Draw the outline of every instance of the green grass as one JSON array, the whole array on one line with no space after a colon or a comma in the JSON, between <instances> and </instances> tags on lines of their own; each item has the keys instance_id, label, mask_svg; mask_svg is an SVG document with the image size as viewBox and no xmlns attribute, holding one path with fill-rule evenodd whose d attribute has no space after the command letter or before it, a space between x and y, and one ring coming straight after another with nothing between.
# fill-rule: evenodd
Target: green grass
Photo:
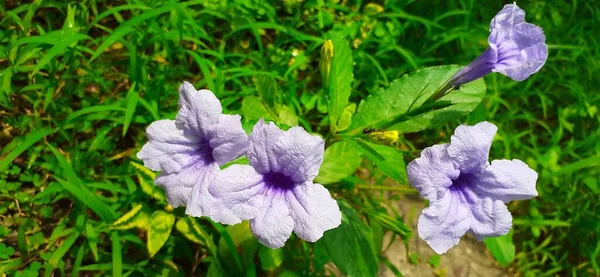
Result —
<instances>
[{"instance_id":1,"label":"green grass","mask_svg":"<svg viewBox=\"0 0 600 277\"><path fill-rule=\"evenodd\" d=\"M267 113L275 120L325 134L329 125L319 69L320 49L329 30L346 31L354 60L351 102L355 103L404 74L428 66L447 64L467 64L486 48L489 21L502 5L471 0L447 1L385 1L384 5L358 1L275 1L195 1L178 3L174 1L84 1L67 4L63 1L6 1L0 7L0 251L0 273L28 276L75 273L181 276L216 274L219 267L262 275L277 274L324 275L323 252L295 238L283 251L271 253L247 236L247 224L228 229L204 219L189 219L182 210L169 207L161 190L152 185L153 174L140 168L135 154L146 141L145 128L154 120L174 117L177 111L177 87L184 79L216 93L228 113L240 112L250 123ZM523 159L539 173L537 199L510 203L514 218L513 239L518 253L510 268L527 276L592 276L600 274L600 92L597 77L600 68L599 3L594 1L529 1L519 4L527 13L527 20L545 29L550 56L544 68L525 82L515 82L496 73L486 77L487 93L481 105L469 116L414 135L401 136L399 145L408 151L447 141L458 123L488 120L500 127L490 155L493 159ZM273 76L280 89L277 97L290 108L256 114L256 109L243 109L260 100L255 78L264 75ZM166 217L177 220L163 247L155 254L147 249L146 242L158 243L163 231L149 222ZM339 189L349 199L367 196L375 202L395 200L379 198L376 192ZM139 204L143 206L135 213L122 217Z\"/></svg>"}]
</instances>

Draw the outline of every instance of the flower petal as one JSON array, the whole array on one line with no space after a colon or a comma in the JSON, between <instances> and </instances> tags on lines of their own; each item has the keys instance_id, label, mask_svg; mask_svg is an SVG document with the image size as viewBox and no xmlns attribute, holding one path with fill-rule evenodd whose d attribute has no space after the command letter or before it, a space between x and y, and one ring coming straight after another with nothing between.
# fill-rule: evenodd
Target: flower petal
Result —
<instances>
[{"instance_id":1,"label":"flower petal","mask_svg":"<svg viewBox=\"0 0 600 277\"><path fill-rule=\"evenodd\" d=\"M504 203L500 200L494 200L488 197L486 197L471 206L472 220L470 232L472 233L477 240L482 240L487 237L506 235L512 226L512 216Z\"/></svg>"},{"instance_id":2,"label":"flower petal","mask_svg":"<svg viewBox=\"0 0 600 277\"><path fill-rule=\"evenodd\" d=\"M277 162L282 168L282 173L289 177L296 183L310 182L315 178L319 171L320 166L323 160L324 148L324 141L320 137L312 135L307 132L301 127L294 127L286 131L284 135L280 136L279 140L275 145L275 150Z\"/></svg>"},{"instance_id":3,"label":"flower petal","mask_svg":"<svg viewBox=\"0 0 600 277\"><path fill-rule=\"evenodd\" d=\"M248 165L240 165L234 164L220 172L211 182L208 189L210 193L216 200L214 204L219 207L211 209L210 216L212 220L225 224L236 224L244 220L255 218L259 212L259 208L264 200L266 187L263 181L263 176Z\"/></svg>"},{"instance_id":4,"label":"flower petal","mask_svg":"<svg viewBox=\"0 0 600 277\"><path fill-rule=\"evenodd\" d=\"M452 191L448 190L440 200L430 202L430 206L424 209L418 221L418 230L419 236L429 244L436 253L442 254L459 243L461 237L469 230L472 220L468 204L462 202L461 197Z\"/></svg>"},{"instance_id":5,"label":"flower petal","mask_svg":"<svg viewBox=\"0 0 600 277\"><path fill-rule=\"evenodd\" d=\"M516 81L523 81L541 69L545 63L548 57L547 44L541 43L522 49L515 49L510 53L515 53L506 58L505 56L498 54L499 60L492 71L500 73Z\"/></svg>"},{"instance_id":6,"label":"flower petal","mask_svg":"<svg viewBox=\"0 0 600 277\"><path fill-rule=\"evenodd\" d=\"M254 127L251 135L250 136L250 146L247 151L246 155L250 163L257 171L262 173L275 172L281 172L281 165L278 164L277 154L274 150L274 145L284 133L284 132L272 122L266 125L262 118Z\"/></svg>"},{"instance_id":7,"label":"flower petal","mask_svg":"<svg viewBox=\"0 0 600 277\"><path fill-rule=\"evenodd\" d=\"M235 159L243 154L249 146L249 139L242 127L241 122L241 117L238 115L222 115L219 117L218 124L207 133L207 137L210 146L213 150L212 155L215 161L220 165L222 165Z\"/></svg>"},{"instance_id":8,"label":"flower petal","mask_svg":"<svg viewBox=\"0 0 600 277\"><path fill-rule=\"evenodd\" d=\"M168 201L171 206L176 207L189 204L193 191L202 184L206 174L214 173L215 169L218 173L219 168L215 163L209 164L197 163L184 168L178 172L170 173L163 172L156 178L155 183L159 186L164 188Z\"/></svg>"},{"instance_id":9,"label":"flower petal","mask_svg":"<svg viewBox=\"0 0 600 277\"><path fill-rule=\"evenodd\" d=\"M286 192L286 199L289 210L294 222L294 233L302 239L310 242L314 242L321 238L325 231L338 227L341 223L341 213L338 204L331 196L328 190L320 184L314 184L308 182L297 186L292 190Z\"/></svg>"},{"instance_id":10,"label":"flower petal","mask_svg":"<svg viewBox=\"0 0 600 277\"><path fill-rule=\"evenodd\" d=\"M203 137L206 131L218 122L218 118L222 113L222 107L219 100L216 97L210 90L196 90L193 85L186 81L179 87L179 102L180 109L177 115L176 120L177 124L183 127L187 131L199 136Z\"/></svg>"},{"instance_id":11,"label":"flower petal","mask_svg":"<svg viewBox=\"0 0 600 277\"><path fill-rule=\"evenodd\" d=\"M441 144L432 146L424 149L421 154L421 157L411 161L407 167L407 175L410 184L419 191L421 196L426 199L433 201L444 196L445 192L452 184L452 180L456 179L460 173L455 167L452 160L447 152L448 144Z\"/></svg>"},{"instance_id":12,"label":"flower petal","mask_svg":"<svg viewBox=\"0 0 600 277\"><path fill-rule=\"evenodd\" d=\"M205 166L196 168L194 174L196 174L196 179L193 183L193 189L189 192L188 197L190 197L186 209L186 214L197 217L205 216L209 216L215 200L213 196L207 191L210 183L217 175L221 171L217 163L213 162Z\"/></svg>"},{"instance_id":13,"label":"flower petal","mask_svg":"<svg viewBox=\"0 0 600 277\"><path fill-rule=\"evenodd\" d=\"M537 173L523 162L517 159L513 160L494 160L483 172L474 175L475 180L470 188L481 194L488 196L496 200L500 200L506 203L513 200L522 200L534 198L538 195L536 189Z\"/></svg>"},{"instance_id":14,"label":"flower petal","mask_svg":"<svg viewBox=\"0 0 600 277\"><path fill-rule=\"evenodd\" d=\"M490 122L484 121L472 126L462 125L457 127L453 135L452 135L450 144L447 149L449 155L455 162L461 173L470 173L479 172L488 165L489 150L494 136L497 130L496 126Z\"/></svg>"},{"instance_id":15,"label":"flower petal","mask_svg":"<svg viewBox=\"0 0 600 277\"><path fill-rule=\"evenodd\" d=\"M175 121L171 120L161 120L153 122L146 131L149 140L137 154L137 157L143 161L145 166L155 171L163 171L167 173L172 173L177 172L186 166L193 164L199 157L193 154L200 148L200 138L186 134L180 129L176 127Z\"/></svg>"},{"instance_id":16,"label":"flower petal","mask_svg":"<svg viewBox=\"0 0 600 277\"><path fill-rule=\"evenodd\" d=\"M265 197L265 199L258 209L258 213L256 217L250 220L250 227L252 232L262 244L270 248L281 248L289 238L294 227L294 221L290 215L284 193L272 193L269 197Z\"/></svg>"},{"instance_id":17,"label":"flower petal","mask_svg":"<svg viewBox=\"0 0 600 277\"><path fill-rule=\"evenodd\" d=\"M515 4L506 4L500 12L498 12L496 16L491 20L490 25L490 30L499 29L509 29L513 26L525 22L525 11L520 8Z\"/></svg>"},{"instance_id":18,"label":"flower petal","mask_svg":"<svg viewBox=\"0 0 600 277\"><path fill-rule=\"evenodd\" d=\"M536 25L525 22L525 12L515 5L506 5L494 18L490 24L490 35L487 40L491 48L497 52L497 61L492 71L500 73L507 76L516 81L523 81L533 74L539 71L546 62L548 54L545 36L542 29Z\"/></svg>"}]
</instances>

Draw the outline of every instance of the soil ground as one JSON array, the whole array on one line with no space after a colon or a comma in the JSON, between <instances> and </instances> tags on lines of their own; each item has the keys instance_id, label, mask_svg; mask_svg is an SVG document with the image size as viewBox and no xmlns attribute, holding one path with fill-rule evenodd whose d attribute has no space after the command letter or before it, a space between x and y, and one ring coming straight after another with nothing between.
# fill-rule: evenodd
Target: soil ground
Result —
<instances>
[{"instance_id":1,"label":"soil ground","mask_svg":"<svg viewBox=\"0 0 600 277\"><path fill-rule=\"evenodd\" d=\"M400 201L396 201L396 208L410 225L414 233L408 243L409 251L407 255L407 248L400 239L396 239L384 252L384 256L406 277L428 277L432 276L439 277L494 277L509 276L508 272L497 264L487 250L483 242L479 242L470 236L464 236L458 245L451 249L446 253L440 256L439 263L435 269L428 261L437 254L428 246L426 242L419 238L416 232L417 228L417 221L423 208L425 207L424 201L415 196L403 196ZM382 264L379 271L379 276L395 276L392 270ZM384 238L384 246L388 245L391 238L391 234L387 234ZM410 256L414 254L418 257L416 262L411 262Z\"/></svg>"}]
</instances>

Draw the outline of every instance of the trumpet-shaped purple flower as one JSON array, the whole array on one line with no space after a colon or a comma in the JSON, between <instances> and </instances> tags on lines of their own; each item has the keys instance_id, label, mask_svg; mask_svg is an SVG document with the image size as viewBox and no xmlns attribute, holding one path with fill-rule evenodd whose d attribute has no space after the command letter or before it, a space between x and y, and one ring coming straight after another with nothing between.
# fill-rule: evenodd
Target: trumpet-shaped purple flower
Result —
<instances>
[{"instance_id":1,"label":"trumpet-shaped purple flower","mask_svg":"<svg viewBox=\"0 0 600 277\"><path fill-rule=\"evenodd\" d=\"M450 84L455 87L459 86L482 77L492 72L498 72L511 78L516 81L523 81L533 74L539 71L546 61L548 54L545 42L545 36L542 29L535 25L525 22L525 12L515 4L507 4L492 20L490 24L490 34L488 38L489 47L477 58L473 62L456 73L450 80Z\"/></svg>"},{"instance_id":2,"label":"trumpet-shaped purple flower","mask_svg":"<svg viewBox=\"0 0 600 277\"><path fill-rule=\"evenodd\" d=\"M175 120L161 120L154 122L148 127L146 132L149 140L136 156L143 161L145 166L155 171L163 171L154 182L164 188L169 204L175 207L187 204L186 213L195 216L210 216L215 200L208 192L209 181L213 179L220 170L220 166L242 155L249 145L248 137L242 128L239 115L222 115L222 107L219 101L210 90L196 90L189 82L184 82L179 89L179 105L180 109Z\"/></svg>"},{"instance_id":3,"label":"trumpet-shaped purple flower","mask_svg":"<svg viewBox=\"0 0 600 277\"><path fill-rule=\"evenodd\" d=\"M294 127L285 132L272 123L266 125L262 119L255 126L250 137L250 146L246 154L251 165L233 165L221 171L209 186L209 192L218 199L217 204L223 212L217 215L210 215L213 220L226 224L236 224L243 220L249 220L252 233L256 236L261 243L271 248L278 248L283 246L293 232L304 240L313 242L322 237L325 231L339 226L341 222L341 213L337 203L322 185L313 183L323 159L324 143L321 138L309 134L302 127Z\"/></svg>"},{"instance_id":4,"label":"trumpet-shaped purple flower","mask_svg":"<svg viewBox=\"0 0 600 277\"><path fill-rule=\"evenodd\" d=\"M439 254L444 253L453 246L457 245L461 237L468 232L472 233L479 241L487 237L505 235L512 226L512 217L505 204L509 201L529 199L537 196L536 185L537 173L520 160L496 160L488 162L489 149L498 127L488 122L482 122L474 126L459 126L452 137L450 143L428 147L422 151L421 157L409 163L407 168L408 178L412 186L417 189L422 197L430 201L430 206L424 209L418 221L418 234Z\"/></svg>"}]
</instances>

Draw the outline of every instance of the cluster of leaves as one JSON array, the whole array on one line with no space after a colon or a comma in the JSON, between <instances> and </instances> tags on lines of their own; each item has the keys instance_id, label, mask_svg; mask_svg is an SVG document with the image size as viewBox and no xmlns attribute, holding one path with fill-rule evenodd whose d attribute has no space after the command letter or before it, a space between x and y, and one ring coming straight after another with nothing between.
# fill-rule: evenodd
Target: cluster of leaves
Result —
<instances>
[{"instance_id":1,"label":"cluster of leaves","mask_svg":"<svg viewBox=\"0 0 600 277\"><path fill-rule=\"evenodd\" d=\"M490 119L501 128L491 157L531 157L526 161L540 173L538 200L513 203L515 231L508 236L485 241L497 260L530 274L599 273L600 242L598 164L600 149L598 125L600 94L589 95L600 44L592 34L584 32L599 15L600 8L590 3L571 8L565 3L533 3L524 9L537 20L550 14L551 21L541 23L553 42L559 33L568 45L550 44L551 54L545 69L525 83L508 82L496 76L488 78L488 89L482 80L467 85L432 104L426 100L460 67L452 66L422 67L448 63L467 63L485 47L487 22L499 7L482 7L471 1L432 4L391 1L383 5L350 1L341 3L326 1L281 1L271 4L264 1L130 1L105 4L91 0L68 4L60 1L35 1L28 3L7 0L0 10L0 146L0 273L28 276L91 272L121 275L206 275L210 276L269 275L319 275L338 270L347 275L376 275L380 260L385 232L405 240L412 234L384 191L383 178L393 179L392 190L408 191L403 158L414 158L416 150L446 140L458 123ZM317 181L326 185L339 201L343 214L342 224L314 245L292 238L283 249L273 250L260 245L251 235L247 224L225 227L205 219L191 218L167 205L162 190L153 185L154 174L142 167L134 155L145 141L144 130L153 120L174 117L177 110L177 87L184 79L213 91L221 100L225 110L242 114L249 129L260 117L289 126L300 125L327 138L325 159ZM578 18L591 18L589 22L574 22ZM369 173L357 177L357 168ZM422 131L418 137L408 133Z\"/></svg>"}]
</instances>

